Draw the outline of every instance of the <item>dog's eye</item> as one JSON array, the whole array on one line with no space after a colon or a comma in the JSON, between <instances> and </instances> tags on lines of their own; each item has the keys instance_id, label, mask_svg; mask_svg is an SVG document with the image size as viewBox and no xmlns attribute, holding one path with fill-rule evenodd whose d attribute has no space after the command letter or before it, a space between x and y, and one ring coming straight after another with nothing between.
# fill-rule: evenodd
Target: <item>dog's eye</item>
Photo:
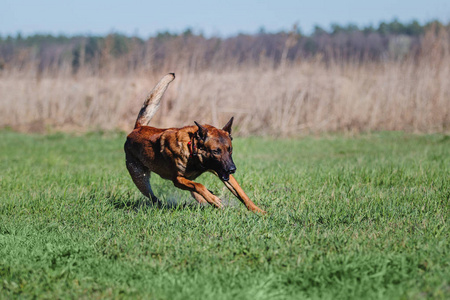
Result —
<instances>
[{"instance_id":1,"label":"dog's eye","mask_svg":"<svg viewBox=\"0 0 450 300\"><path fill-rule=\"evenodd\" d=\"M221 149L219 148L212 150L212 154L216 155L220 155L221 153Z\"/></svg>"},{"instance_id":2,"label":"dog's eye","mask_svg":"<svg viewBox=\"0 0 450 300\"><path fill-rule=\"evenodd\" d=\"M230 147L229 146L228 151L231 155L232 151L232 148Z\"/></svg>"}]
</instances>

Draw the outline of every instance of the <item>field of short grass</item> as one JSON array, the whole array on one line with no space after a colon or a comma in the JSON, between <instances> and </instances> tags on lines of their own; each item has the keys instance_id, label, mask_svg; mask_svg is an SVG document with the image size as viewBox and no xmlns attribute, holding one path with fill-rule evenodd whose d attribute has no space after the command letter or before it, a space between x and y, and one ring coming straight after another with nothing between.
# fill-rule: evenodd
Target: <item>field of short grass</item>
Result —
<instances>
[{"instance_id":1,"label":"field of short grass","mask_svg":"<svg viewBox=\"0 0 450 300\"><path fill-rule=\"evenodd\" d=\"M177 190L156 175L151 179L155 193L168 204L166 208L140 207L141 196L133 184L125 168L123 146L125 134L89 134L77 136L65 134L27 135L2 130L0 140L0 298L80 298L203 299L284 299L318 298L325 299L397 299L450 299L450 247L449 243L450 191L450 137L446 135L415 135L400 133L375 133L352 137L337 135L296 139L238 138L234 140L234 158L238 169L235 176L252 200L269 213L265 216L252 214L226 191L218 179L207 173L198 179L227 202L227 207L221 211L208 207L200 207L190 199L188 193Z\"/></svg>"}]
</instances>

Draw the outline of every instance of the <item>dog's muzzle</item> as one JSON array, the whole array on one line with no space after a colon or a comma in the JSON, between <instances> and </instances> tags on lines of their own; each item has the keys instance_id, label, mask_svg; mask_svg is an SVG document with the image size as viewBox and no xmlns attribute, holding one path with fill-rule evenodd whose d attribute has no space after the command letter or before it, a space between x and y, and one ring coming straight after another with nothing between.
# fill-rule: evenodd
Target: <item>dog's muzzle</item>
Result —
<instances>
[{"instance_id":1,"label":"dog's muzzle","mask_svg":"<svg viewBox=\"0 0 450 300\"><path fill-rule=\"evenodd\" d=\"M236 168L234 165L232 166L225 172L221 174L220 175L220 179L224 181L228 181L229 180L229 176L230 174L234 174L236 172Z\"/></svg>"}]
</instances>

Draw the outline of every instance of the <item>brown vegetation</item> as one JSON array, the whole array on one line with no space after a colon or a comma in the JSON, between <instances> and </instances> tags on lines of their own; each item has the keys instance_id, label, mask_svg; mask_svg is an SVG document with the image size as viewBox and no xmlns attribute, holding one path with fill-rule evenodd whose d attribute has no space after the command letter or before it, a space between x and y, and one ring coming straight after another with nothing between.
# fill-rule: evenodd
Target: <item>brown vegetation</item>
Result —
<instances>
[{"instance_id":1,"label":"brown vegetation","mask_svg":"<svg viewBox=\"0 0 450 300\"><path fill-rule=\"evenodd\" d=\"M151 123L156 126L168 127L192 124L194 120L218 126L223 124L234 114L236 129L242 134L273 134L292 135L336 131L405 130L419 132L448 132L450 127L450 39L448 30L433 28L422 37L416 49L393 59L361 60L326 58L320 54L310 57L287 58L292 44L287 42L289 36L281 42L279 59L263 56L257 59L237 58L230 55L228 59L214 59L204 60L207 51L192 40L189 44L177 44L177 39L173 39L172 46L162 51L166 58L153 65L150 53L147 60L136 60L133 51L119 59L106 55L95 58L98 68L81 64L73 72L73 63L60 63L55 67L42 71L37 63L29 59L24 59L21 64L3 68L0 72L0 126L25 131L67 130L71 131L131 129L141 105L146 95L162 75L172 71L178 75L162 102L161 108ZM132 71L123 71L128 65L134 65Z\"/></svg>"}]
</instances>

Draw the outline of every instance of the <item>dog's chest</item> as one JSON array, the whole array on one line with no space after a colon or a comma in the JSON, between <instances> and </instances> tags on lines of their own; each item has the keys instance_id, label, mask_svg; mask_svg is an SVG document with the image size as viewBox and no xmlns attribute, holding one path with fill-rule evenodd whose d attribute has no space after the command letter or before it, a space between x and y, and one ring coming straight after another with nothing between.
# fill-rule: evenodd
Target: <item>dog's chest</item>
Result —
<instances>
[{"instance_id":1,"label":"dog's chest","mask_svg":"<svg viewBox=\"0 0 450 300\"><path fill-rule=\"evenodd\" d=\"M190 180L194 180L195 179L203 173L203 171L201 171L195 168L191 168L189 165L187 168L186 166L184 173L184 177Z\"/></svg>"}]
</instances>

